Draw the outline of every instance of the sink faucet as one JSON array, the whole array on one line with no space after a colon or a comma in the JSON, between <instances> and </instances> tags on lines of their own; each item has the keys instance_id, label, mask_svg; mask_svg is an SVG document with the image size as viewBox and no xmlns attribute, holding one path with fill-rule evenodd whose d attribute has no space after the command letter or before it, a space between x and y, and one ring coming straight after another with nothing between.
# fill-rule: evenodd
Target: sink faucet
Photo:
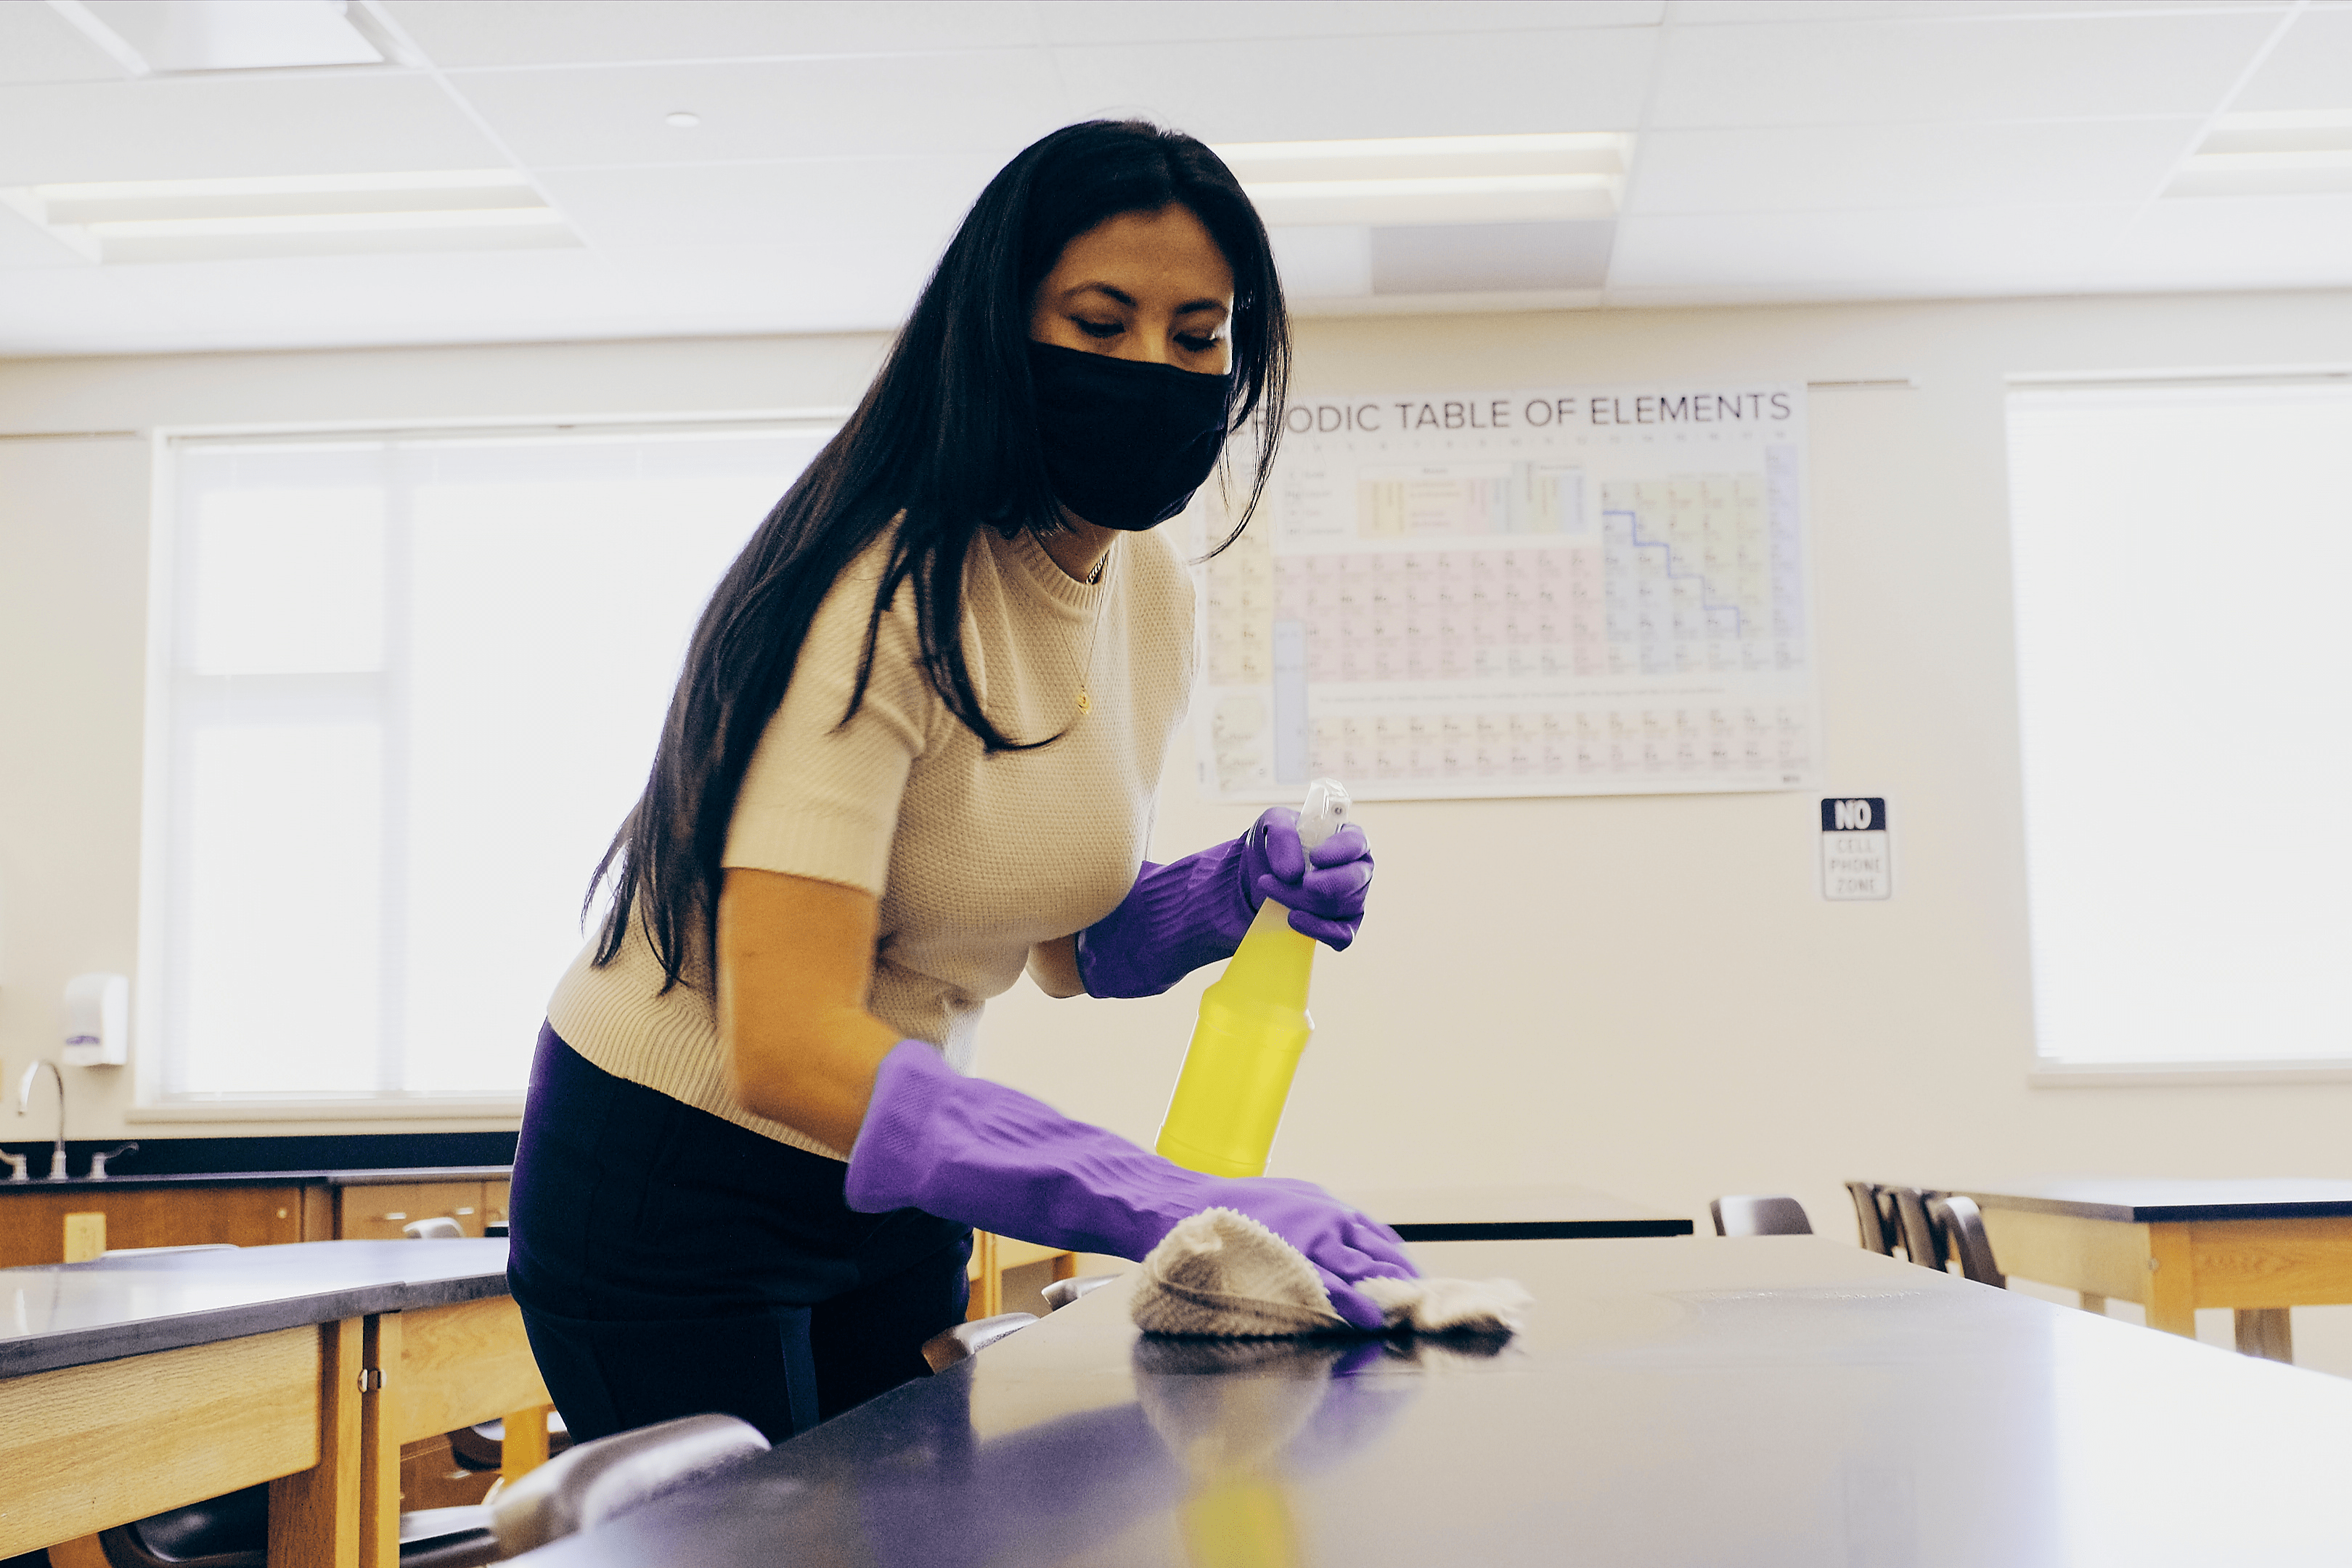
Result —
<instances>
[{"instance_id":1,"label":"sink faucet","mask_svg":"<svg viewBox=\"0 0 2352 1568\"><path fill-rule=\"evenodd\" d=\"M61 1071L53 1060L44 1058L34 1061L26 1069L19 1083L17 1111L20 1118L27 1114L30 1095L39 1070L45 1067L49 1069L57 1083L58 1108L58 1133L53 1151L48 1180L64 1182L68 1177L67 1152L63 1135L65 1120L65 1089Z\"/></svg>"}]
</instances>

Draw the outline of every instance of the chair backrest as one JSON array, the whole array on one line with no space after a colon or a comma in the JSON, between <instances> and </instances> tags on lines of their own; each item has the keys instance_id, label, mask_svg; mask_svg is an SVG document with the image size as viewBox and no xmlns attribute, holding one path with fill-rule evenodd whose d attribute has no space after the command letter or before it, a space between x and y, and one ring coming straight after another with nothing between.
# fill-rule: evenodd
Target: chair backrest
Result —
<instances>
[{"instance_id":1,"label":"chair backrest","mask_svg":"<svg viewBox=\"0 0 2352 1568\"><path fill-rule=\"evenodd\" d=\"M1903 1186L1891 1186L1881 1189L1891 1199L1895 1215L1899 1239L1910 1261L1940 1271L1943 1266L1940 1246L1919 1190Z\"/></svg>"},{"instance_id":2,"label":"chair backrest","mask_svg":"<svg viewBox=\"0 0 2352 1568\"><path fill-rule=\"evenodd\" d=\"M1103 1274L1056 1280L1045 1287L1041 1292L1050 1310L1057 1310L1096 1289L1116 1281L1120 1277L1115 1274Z\"/></svg>"},{"instance_id":3,"label":"chair backrest","mask_svg":"<svg viewBox=\"0 0 2352 1568\"><path fill-rule=\"evenodd\" d=\"M2006 1289L2005 1276L1997 1268L1979 1206L1969 1196L1947 1194L1927 1201L1927 1215L1937 1232L1943 1255L1959 1262L1964 1277L1975 1282Z\"/></svg>"},{"instance_id":4,"label":"chair backrest","mask_svg":"<svg viewBox=\"0 0 2352 1568\"><path fill-rule=\"evenodd\" d=\"M1710 1201L1710 1211L1717 1236L1811 1235L1809 1218L1797 1200L1787 1195L1727 1195Z\"/></svg>"},{"instance_id":5,"label":"chair backrest","mask_svg":"<svg viewBox=\"0 0 2352 1568\"><path fill-rule=\"evenodd\" d=\"M935 1374L976 1354L981 1350L1039 1320L1034 1313L1012 1312L959 1324L931 1338L920 1347L922 1355Z\"/></svg>"},{"instance_id":6,"label":"chair backrest","mask_svg":"<svg viewBox=\"0 0 2352 1568\"><path fill-rule=\"evenodd\" d=\"M441 1216L411 1222L404 1226L404 1236L410 1239L463 1239L466 1233L454 1217Z\"/></svg>"},{"instance_id":7,"label":"chair backrest","mask_svg":"<svg viewBox=\"0 0 2352 1568\"><path fill-rule=\"evenodd\" d=\"M1883 1201L1880 1189L1869 1182L1849 1181L1844 1184L1854 1204L1861 1244L1864 1248L1885 1256L1891 1256L1896 1237L1892 1215Z\"/></svg>"},{"instance_id":8,"label":"chair backrest","mask_svg":"<svg viewBox=\"0 0 2352 1568\"><path fill-rule=\"evenodd\" d=\"M491 1506L492 1524L500 1551L510 1557L606 1521L681 1487L769 1449L769 1440L749 1423L730 1415L709 1414L675 1419L580 1444L504 1487Z\"/></svg>"}]
</instances>

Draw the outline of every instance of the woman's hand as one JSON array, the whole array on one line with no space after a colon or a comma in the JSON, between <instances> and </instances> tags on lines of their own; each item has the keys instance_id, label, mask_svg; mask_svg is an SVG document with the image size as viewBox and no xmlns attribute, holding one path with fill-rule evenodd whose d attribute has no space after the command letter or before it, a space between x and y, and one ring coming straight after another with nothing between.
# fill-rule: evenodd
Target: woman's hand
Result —
<instances>
[{"instance_id":1,"label":"woman's hand","mask_svg":"<svg viewBox=\"0 0 2352 1568\"><path fill-rule=\"evenodd\" d=\"M1228 1207L1257 1220L1298 1250L1315 1268L1339 1315L1359 1329L1378 1331L1385 1321L1381 1307L1353 1287L1367 1278L1418 1279L1420 1273L1395 1231L1314 1184L1289 1178L1213 1178L1201 1195L1201 1206Z\"/></svg>"},{"instance_id":2,"label":"woman's hand","mask_svg":"<svg viewBox=\"0 0 2352 1568\"><path fill-rule=\"evenodd\" d=\"M1244 877L1254 908L1270 898L1288 910L1290 927L1339 952L1352 943L1363 916L1374 864L1363 829L1350 822L1312 850L1306 849L1297 832L1297 811L1277 806L1263 813L1244 840Z\"/></svg>"},{"instance_id":3,"label":"woman's hand","mask_svg":"<svg viewBox=\"0 0 2352 1568\"><path fill-rule=\"evenodd\" d=\"M866 1116L877 1066L902 1037L866 1011L878 916L875 897L858 889L782 873L737 868L726 871L719 909L717 982L719 1030L730 1087L744 1106L843 1152L850 1150Z\"/></svg>"},{"instance_id":4,"label":"woman's hand","mask_svg":"<svg viewBox=\"0 0 2352 1568\"><path fill-rule=\"evenodd\" d=\"M1159 994L1196 968L1231 957L1268 897L1286 908L1290 927L1339 951L1352 943L1362 917L1374 867L1363 832L1351 823L1309 853L1298 837L1297 810L1276 807L1263 813L1246 834L1163 867L1146 862L1127 899L1109 914L1077 934L1073 963L1065 970L1048 943L1033 950L1030 973L1049 994L1075 994L1072 981L1097 998Z\"/></svg>"}]
</instances>

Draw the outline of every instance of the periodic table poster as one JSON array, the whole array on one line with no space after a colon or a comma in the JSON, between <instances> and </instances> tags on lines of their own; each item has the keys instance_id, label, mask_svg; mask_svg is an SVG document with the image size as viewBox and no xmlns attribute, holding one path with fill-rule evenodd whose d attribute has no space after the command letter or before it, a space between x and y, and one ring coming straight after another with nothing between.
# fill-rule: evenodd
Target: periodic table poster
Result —
<instances>
[{"instance_id":1,"label":"periodic table poster","mask_svg":"<svg viewBox=\"0 0 2352 1568\"><path fill-rule=\"evenodd\" d=\"M1793 384L1311 395L1292 403L1273 481L1247 533L1201 568L1201 680L1194 698L1202 788L1213 799L1289 803L1315 775L1339 776L1360 800L1804 789L1813 785L1819 747L1805 498L1804 387ZM1213 481L1189 514L1200 548L1225 536L1231 523Z\"/></svg>"}]
</instances>

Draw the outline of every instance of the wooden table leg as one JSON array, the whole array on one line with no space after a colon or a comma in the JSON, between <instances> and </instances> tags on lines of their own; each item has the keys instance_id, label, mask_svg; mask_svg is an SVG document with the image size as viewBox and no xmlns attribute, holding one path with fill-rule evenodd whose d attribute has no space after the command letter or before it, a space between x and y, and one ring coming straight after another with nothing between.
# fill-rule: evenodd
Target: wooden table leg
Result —
<instances>
[{"instance_id":1,"label":"wooden table leg","mask_svg":"<svg viewBox=\"0 0 2352 1568\"><path fill-rule=\"evenodd\" d=\"M1070 1252L1064 1252L1054 1258L1052 1265L1052 1279L1057 1281L1076 1278L1078 1262L1076 1254Z\"/></svg>"},{"instance_id":2,"label":"wooden table leg","mask_svg":"<svg viewBox=\"0 0 2352 1568\"><path fill-rule=\"evenodd\" d=\"M320 1458L313 1468L270 1481L268 1513L268 1560L272 1568L353 1568L357 1562L361 1487L361 1384L364 1342L362 1321L353 1319L320 1324Z\"/></svg>"},{"instance_id":3,"label":"wooden table leg","mask_svg":"<svg viewBox=\"0 0 2352 1568\"><path fill-rule=\"evenodd\" d=\"M2179 1224L2148 1224L2147 1268L2149 1271L2144 1300L2147 1326L2193 1339L2196 1335L2195 1313L2196 1302L2195 1278L2189 1226Z\"/></svg>"},{"instance_id":4,"label":"wooden table leg","mask_svg":"<svg viewBox=\"0 0 2352 1568\"><path fill-rule=\"evenodd\" d=\"M2079 1292L2081 1309L2085 1311L2099 1315L2105 1315L2107 1298L2104 1296L2086 1291Z\"/></svg>"},{"instance_id":5,"label":"wooden table leg","mask_svg":"<svg viewBox=\"0 0 2352 1568\"><path fill-rule=\"evenodd\" d=\"M503 1436L501 1444L501 1477L509 1484L546 1462L549 1456L548 1412L551 1407L542 1405L507 1414L503 1418Z\"/></svg>"},{"instance_id":6,"label":"wooden table leg","mask_svg":"<svg viewBox=\"0 0 2352 1568\"><path fill-rule=\"evenodd\" d=\"M403 1324L400 1313L385 1313L365 1319L363 1360L373 1384L363 1397L362 1410L360 1495L355 1524L360 1568L397 1568L399 1558L398 1534L401 1497L400 1456L402 1437L392 1416L396 1392L390 1386L401 1368Z\"/></svg>"},{"instance_id":7,"label":"wooden table leg","mask_svg":"<svg viewBox=\"0 0 2352 1568\"><path fill-rule=\"evenodd\" d=\"M2242 1308L2233 1310L2236 1347L2239 1352L2288 1363L2294 1361L2289 1308Z\"/></svg>"},{"instance_id":8,"label":"wooden table leg","mask_svg":"<svg viewBox=\"0 0 2352 1568\"><path fill-rule=\"evenodd\" d=\"M510 1299L497 1297L417 1310L380 1319L379 1349L386 1373L372 1474L383 1477L375 1500L367 1510L380 1554L364 1568L397 1568L399 1455L401 1445L497 1417L504 1420L502 1471L509 1479L545 1460L549 1394L533 1359L519 1311Z\"/></svg>"},{"instance_id":9,"label":"wooden table leg","mask_svg":"<svg viewBox=\"0 0 2352 1568\"><path fill-rule=\"evenodd\" d=\"M998 1256L998 1237L993 1234L975 1229L972 1233L971 1264L969 1273L971 1283L968 1321L976 1321L1000 1314L1003 1310L1003 1285Z\"/></svg>"},{"instance_id":10,"label":"wooden table leg","mask_svg":"<svg viewBox=\"0 0 2352 1568\"><path fill-rule=\"evenodd\" d=\"M96 1534L49 1546L47 1551L49 1568L112 1568Z\"/></svg>"}]
</instances>

